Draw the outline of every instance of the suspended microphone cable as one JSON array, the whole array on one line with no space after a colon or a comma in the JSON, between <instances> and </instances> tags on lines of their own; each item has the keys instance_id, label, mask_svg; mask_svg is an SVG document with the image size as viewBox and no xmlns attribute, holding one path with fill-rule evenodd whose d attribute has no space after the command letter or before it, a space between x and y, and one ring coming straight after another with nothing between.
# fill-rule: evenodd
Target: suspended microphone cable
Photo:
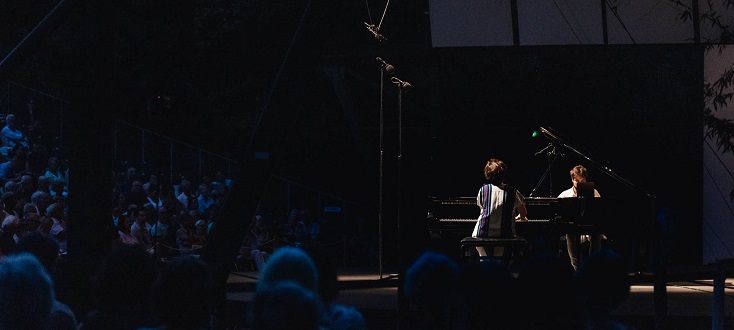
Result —
<instances>
[{"instance_id":1,"label":"suspended microphone cable","mask_svg":"<svg viewBox=\"0 0 734 330\"><path fill-rule=\"evenodd\" d=\"M371 15L371 11L369 5L368 0L365 0L369 21L369 23L365 22L364 23L368 31L372 33L378 41L388 41L380 32L382 22L383 23L390 1L388 0L386 4L381 18L377 26L374 25Z\"/></svg>"},{"instance_id":2,"label":"suspended microphone cable","mask_svg":"<svg viewBox=\"0 0 734 330\"><path fill-rule=\"evenodd\" d=\"M390 0L387 0L386 6L385 7L381 18L379 23L377 27L378 32L379 31L381 27L381 25L384 19L388 8L390 3Z\"/></svg>"},{"instance_id":3,"label":"suspended microphone cable","mask_svg":"<svg viewBox=\"0 0 734 330\"><path fill-rule=\"evenodd\" d=\"M374 25L371 15L371 11L369 5L368 0L365 0L365 2L367 10L369 22L369 25L375 26Z\"/></svg>"}]
</instances>

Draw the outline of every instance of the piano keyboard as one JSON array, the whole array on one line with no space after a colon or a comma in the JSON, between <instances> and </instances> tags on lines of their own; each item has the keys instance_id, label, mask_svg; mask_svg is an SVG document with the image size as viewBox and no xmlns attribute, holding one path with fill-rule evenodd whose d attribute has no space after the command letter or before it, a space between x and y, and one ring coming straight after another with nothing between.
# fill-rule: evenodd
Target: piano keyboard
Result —
<instances>
[{"instance_id":1,"label":"piano keyboard","mask_svg":"<svg viewBox=\"0 0 734 330\"><path fill-rule=\"evenodd\" d=\"M449 218L447 219L439 219L439 222L446 223L474 223L478 220L476 219L456 219ZM543 223L548 223L552 221L549 219L527 219L529 220L517 221L515 222L524 222Z\"/></svg>"}]
</instances>

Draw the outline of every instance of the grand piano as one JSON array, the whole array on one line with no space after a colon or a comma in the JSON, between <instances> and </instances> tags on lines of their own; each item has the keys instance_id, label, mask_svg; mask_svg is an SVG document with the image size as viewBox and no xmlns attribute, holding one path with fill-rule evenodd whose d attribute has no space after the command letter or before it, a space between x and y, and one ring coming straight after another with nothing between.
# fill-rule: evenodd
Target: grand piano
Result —
<instances>
[{"instance_id":1,"label":"grand piano","mask_svg":"<svg viewBox=\"0 0 734 330\"><path fill-rule=\"evenodd\" d=\"M552 252L557 249L558 253L565 251L564 234L589 234L604 233L609 239L605 242L605 246L614 248L628 259L633 271L641 268L647 248L644 241L652 225L654 210L654 196L643 189L582 153L580 149L561 137L551 129L541 128L542 133L556 145L576 154L587 164L594 167L595 176L607 175L626 189L623 195L610 194L601 198L579 198L525 197L529 220L515 223L517 236L524 237L537 249ZM462 238L470 236L476 223L479 212L475 197L430 197L426 225L429 238L437 245L443 245L444 250L456 247Z\"/></svg>"}]
</instances>

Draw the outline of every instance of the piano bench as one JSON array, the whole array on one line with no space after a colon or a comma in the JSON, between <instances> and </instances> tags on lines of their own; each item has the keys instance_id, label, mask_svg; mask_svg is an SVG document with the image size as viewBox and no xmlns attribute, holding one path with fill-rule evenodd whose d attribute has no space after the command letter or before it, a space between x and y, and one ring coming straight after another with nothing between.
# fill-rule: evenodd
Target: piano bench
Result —
<instances>
[{"instance_id":1,"label":"piano bench","mask_svg":"<svg viewBox=\"0 0 734 330\"><path fill-rule=\"evenodd\" d=\"M462 257L466 260L474 260L479 257L475 247L484 247L487 251L489 255L485 258L495 258L505 263L509 263L518 259L523 255L528 246L528 243L526 239L520 237L510 238L488 238L466 237L461 240L461 249ZM504 247L503 256L491 256L492 250L497 247Z\"/></svg>"}]
</instances>

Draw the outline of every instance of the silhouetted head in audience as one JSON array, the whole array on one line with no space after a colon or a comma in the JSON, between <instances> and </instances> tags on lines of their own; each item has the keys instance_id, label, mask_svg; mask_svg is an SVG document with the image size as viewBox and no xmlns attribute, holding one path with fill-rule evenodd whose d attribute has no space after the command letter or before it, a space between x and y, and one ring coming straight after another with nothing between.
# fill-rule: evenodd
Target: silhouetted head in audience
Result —
<instances>
[{"instance_id":1,"label":"silhouetted head in audience","mask_svg":"<svg viewBox=\"0 0 734 330\"><path fill-rule=\"evenodd\" d=\"M18 128L16 117L14 114L10 114L5 117L6 123L6 125L10 128L14 130L17 130Z\"/></svg>"},{"instance_id":2,"label":"silhouetted head in audience","mask_svg":"<svg viewBox=\"0 0 734 330\"><path fill-rule=\"evenodd\" d=\"M16 212L17 204L17 198L14 192L6 192L2 194L2 198L3 208L8 214L13 214Z\"/></svg>"},{"instance_id":3,"label":"silhouetted head in audience","mask_svg":"<svg viewBox=\"0 0 734 330\"><path fill-rule=\"evenodd\" d=\"M457 301L457 285L459 277L459 266L452 260L444 254L429 251L423 253L406 271L404 286L404 292L408 299L423 313L425 321L432 323L436 326L447 325L455 320L454 310L452 309Z\"/></svg>"},{"instance_id":4,"label":"silhouetted head in audience","mask_svg":"<svg viewBox=\"0 0 734 330\"><path fill-rule=\"evenodd\" d=\"M110 324L118 324L123 328L134 328L151 325L151 314L150 310L151 286L155 276L155 270L152 258L140 245L119 245L106 256L97 275L94 280L93 296L94 310L84 320L85 328L94 329L105 329Z\"/></svg>"},{"instance_id":5,"label":"silhouetted head in audience","mask_svg":"<svg viewBox=\"0 0 734 330\"><path fill-rule=\"evenodd\" d=\"M22 237L16 244L16 253L21 253L25 252L34 255L41 263L49 274L53 275L55 272L57 262L59 254L59 245L57 241L51 237L38 231L34 231Z\"/></svg>"},{"instance_id":6,"label":"silhouetted head in audience","mask_svg":"<svg viewBox=\"0 0 734 330\"><path fill-rule=\"evenodd\" d=\"M51 203L51 198L50 194L45 191L38 190L32 194L31 198L31 202L38 208L38 210L44 214L47 208Z\"/></svg>"},{"instance_id":7,"label":"silhouetted head in audience","mask_svg":"<svg viewBox=\"0 0 734 330\"><path fill-rule=\"evenodd\" d=\"M315 265L311 258L302 249L286 246L275 251L269 258L260 274L260 278L257 285L258 291L265 287L272 285L278 282L290 280L298 283L305 288L317 292L318 290L318 273Z\"/></svg>"},{"instance_id":8,"label":"silhouetted head in audience","mask_svg":"<svg viewBox=\"0 0 734 330\"><path fill-rule=\"evenodd\" d=\"M302 247L305 252L310 256L316 267L319 276L318 281L318 293L320 297L324 311L324 315L322 321L322 326L328 329L337 330L366 330L366 325L363 314L353 307L337 304L335 301L339 293L337 273L335 265L327 249L321 245L310 244ZM260 217L255 221L262 222L264 218Z\"/></svg>"},{"instance_id":9,"label":"silhouetted head in audience","mask_svg":"<svg viewBox=\"0 0 734 330\"><path fill-rule=\"evenodd\" d=\"M544 253L535 256L528 260L520 270L518 278L518 297L522 297L521 303L526 311L522 311L534 317L522 318L523 326L527 329L555 329L560 328L569 329L578 326L579 316L576 312L579 310L573 286L571 270L568 266L567 261L549 253Z\"/></svg>"},{"instance_id":10,"label":"silhouetted head in audience","mask_svg":"<svg viewBox=\"0 0 734 330\"><path fill-rule=\"evenodd\" d=\"M37 190L40 191L45 191L50 194L50 184L51 180L50 178L45 176L46 175L42 175L37 178Z\"/></svg>"},{"instance_id":11,"label":"silhouetted head in audience","mask_svg":"<svg viewBox=\"0 0 734 330\"><path fill-rule=\"evenodd\" d=\"M605 318L608 314L626 299L629 295L630 287L629 278L626 271L626 267L623 259L620 255L613 251L608 249L602 249L589 256L589 258L582 263L575 275L581 300L593 319Z\"/></svg>"},{"instance_id":12,"label":"silhouetted head in audience","mask_svg":"<svg viewBox=\"0 0 734 330\"><path fill-rule=\"evenodd\" d=\"M460 291L464 308L466 324L468 329L482 329L486 328L497 329L509 329L517 323L515 311L517 310L517 291L516 282L506 265L496 260L483 260L479 262L472 262L462 266L459 282Z\"/></svg>"},{"instance_id":13,"label":"silhouetted head in audience","mask_svg":"<svg viewBox=\"0 0 734 330\"><path fill-rule=\"evenodd\" d=\"M206 324L211 308L209 296L209 283L210 275L206 265L197 258L189 256L176 259L165 266L160 272L153 286L153 308L167 329L199 329Z\"/></svg>"},{"instance_id":14,"label":"silhouetted head in audience","mask_svg":"<svg viewBox=\"0 0 734 330\"><path fill-rule=\"evenodd\" d=\"M48 274L37 258L27 252L0 259L0 298L0 329L47 329L50 319L50 312L54 301L53 282Z\"/></svg>"},{"instance_id":15,"label":"silhouetted head in audience","mask_svg":"<svg viewBox=\"0 0 734 330\"><path fill-rule=\"evenodd\" d=\"M255 296L253 311L252 330L290 330L294 329L311 330L320 329L322 310L320 301L315 292L304 287L297 282L289 280L283 280L261 287L258 283L258 289Z\"/></svg>"}]
</instances>

